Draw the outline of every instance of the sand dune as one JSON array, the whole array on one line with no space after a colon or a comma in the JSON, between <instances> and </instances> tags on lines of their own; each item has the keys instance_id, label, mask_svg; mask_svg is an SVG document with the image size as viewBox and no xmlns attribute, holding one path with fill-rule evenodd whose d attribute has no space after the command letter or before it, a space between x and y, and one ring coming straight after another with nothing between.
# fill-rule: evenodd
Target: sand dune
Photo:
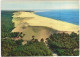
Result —
<instances>
[{"instance_id":1,"label":"sand dune","mask_svg":"<svg viewBox=\"0 0 80 57\"><path fill-rule=\"evenodd\" d=\"M53 29L55 29L60 31L74 31L74 32L77 32L78 31L78 26L77 25L71 24L71 23L63 22L63 21L55 20L56 19L46 18L46 17L39 16L35 14L33 12L30 13L30 12L16 12L16 13L14 13L14 15L13 15L13 22L15 22L15 25L20 25L22 23L24 24L24 23L28 23L30 26L45 26L45 27L49 27ZM18 19L18 18L21 18L21 19ZM17 18L15 19L15 18ZM17 19L18 19L18 20ZM17 21L16 20L17 20ZM26 24L25 25L26 25Z\"/></svg>"},{"instance_id":2,"label":"sand dune","mask_svg":"<svg viewBox=\"0 0 80 57\"><path fill-rule=\"evenodd\" d=\"M15 25L15 28L12 30L12 32L24 32L26 34L26 36L24 36L24 39L27 37L27 35L31 37L31 35L36 35L36 37L39 36L40 38L43 38L43 37L46 38L46 37L49 37L49 35L47 36L46 35L49 34L49 32L48 29L45 28L45 29L43 28L43 29L41 29L41 31L39 31L40 29L39 28L41 28L41 27L47 27L47 28L50 28L53 29L53 32L55 29L57 31L69 33L68 32L71 33L72 32L78 33L79 28L78 27L78 26L70 23L64 22L59 20L51 19L52 18L43 17L35 14L34 14L34 12L15 12L15 13L13 13L14 15L12 17L13 17L12 22L14 22ZM37 33L34 32L34 30L31 29L35 29L35 31L37 31ZM34 28L32 27L35 27L36 25L37 29ZM50 34L53 33L51 32L52 30L50 32ZM39 29L38 31L36 30ZM33 26L31 27L31 26ZM30 34L32 34L30 35ZM37 35L37 34L39 34ZM42 37L41 36L42 35ZM44 36L43 36L44 35Z\"/></svg>"}]
</instances>

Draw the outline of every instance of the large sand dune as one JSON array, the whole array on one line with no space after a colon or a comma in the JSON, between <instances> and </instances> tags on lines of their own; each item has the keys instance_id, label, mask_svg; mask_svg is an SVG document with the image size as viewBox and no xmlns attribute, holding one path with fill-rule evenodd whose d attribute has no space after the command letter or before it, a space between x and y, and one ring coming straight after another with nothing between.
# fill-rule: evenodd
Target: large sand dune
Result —
<instances>
[{"instance_id":1,"label":"large sand dune","mask_svg":"<svg viewBox=\"0 0 80 57\"><path fill-rule=\"evenodd\" d=\"M40 37L41 38L45 38L49 37L50 34L55 30L55 31L64 32L70 33L73 32L78 33L79 28L77 27L79 26L69 23L58 20L53 19L45 17L39 16L35 14L33 13L35 12L16 12L12 14L15 14L11 17L13 17L12 22L14 22L15 26L15 28L11 31L14 32L22 32L26 34L23 39L25 40L26 38L26 41L29 37L30 39L33 34L36 38ZM30 36L27 38L25 37ZM50 28L52 30L49 30ZM49 29L47 29L48 27Z\"/></svg>"}]
</instances>

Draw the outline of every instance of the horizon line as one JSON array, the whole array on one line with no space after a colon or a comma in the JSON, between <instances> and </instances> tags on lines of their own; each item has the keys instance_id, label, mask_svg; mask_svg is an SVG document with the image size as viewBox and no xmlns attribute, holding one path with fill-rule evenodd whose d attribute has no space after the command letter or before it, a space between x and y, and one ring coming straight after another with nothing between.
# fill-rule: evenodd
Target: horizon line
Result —
<instances>
[{"instance_id":1,"label":"horizon line","mask_svg":"<svg viewBox=\"0 0 80 57\"><path fill-rule=\"evenodd\" d=\"M35 10L80 10L78 9L29 9L31 10L28 9L28 11L32 10L30 11ZM13 9L10 9L6 11L12 10ZM1 9L1 11L3 10L5 9ZM23 10L25 9L20 9L22 10ZM19 9L15 9L18 10L19 10ZM27 9L26 8L26 10L27 10ZM14 9L14 11L15 11L15 10Z\"/></svg>"}]
</instances>

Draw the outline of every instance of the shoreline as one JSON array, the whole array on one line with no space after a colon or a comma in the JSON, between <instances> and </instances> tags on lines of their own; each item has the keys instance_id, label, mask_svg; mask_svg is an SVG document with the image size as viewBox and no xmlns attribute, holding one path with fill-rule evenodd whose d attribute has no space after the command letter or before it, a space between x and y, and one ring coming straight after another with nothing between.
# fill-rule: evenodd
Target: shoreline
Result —
<instances>
[{"instance_id":1,"label":"shoreline","mask_svg":"<svg viewBox=\"0 0 80 57\"><path fill-rule=\"evenodd\" d=\"M64 21L56 19L55 18L54 20L60 21L64 22L69 23L69 22ZM69 24L71 24L79 26L79 25L71 23ZM47 17L45 18L49 18L52 19L53 21L53 18ZM46 17L40 15L37 16ZM34 14L35 14L35 13L34 12ZM36 15L37 15L37 14L36 13Z\"/></svg>"},{"instance_id":2,"label":"shoreline","mask_svg":"<svg viewBox=\"0 0 80 57\"><path fill-rule=\"evenodd\" d=\"M66 22L77 25L79 25L79 20L78 11L80 10L72 10L68 9L66 10L53 10L41 12L35 12L35 14L36 14L43 17L48 17L49 18L58 20Z\"/></svg>"},{"instance_id":3,"label":"shoreline","mask_svg":"<svg viewBox=\"0 0 80 57\"><path fill-rule=\"evenodd\" d=\"M64 21L52 18L39 15L34 12L34 14L42 17L48 18L54 20L61 21L61 22L70 23L68 22ZM79 26L79 25L71 23L69 24L72 24L78 26Z\"/></svg>"},{"instance_id":4,"label":"shoreline","mask_svg":"<svg viewBox=\"0 0 80 57\"><path fill-rule=\"evenodd\" d=\"M60 20L54 19L55 20L63 22L70 23L65 21ZM69 24L71 24L79 26L79 25L71 23ZM53 21L53 18L47 17L46 18L52 19ZM45 17L45 16L38 15L38 16ZM34 12L34 14L35 14L35 13ZM37 15L37 14L36 13L36 15Z\"/></svg>"}]
</instances>

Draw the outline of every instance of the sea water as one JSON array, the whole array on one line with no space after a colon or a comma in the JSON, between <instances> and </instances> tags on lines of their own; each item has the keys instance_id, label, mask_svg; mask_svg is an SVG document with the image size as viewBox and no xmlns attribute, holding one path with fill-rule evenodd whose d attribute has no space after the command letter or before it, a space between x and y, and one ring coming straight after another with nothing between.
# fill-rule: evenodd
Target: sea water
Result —
<instances>
[{"instance_id":1,"label":"sea water","mask_svg":"<svg viewBox=\"0 0 80 57\"><path fill-rule=\"evenodd\" d=\"M36 14L42 16L54 19L63 21L74 24L79 25L79 10L52 10L48 11L36 12Z\"/></svg>"}]
</instances>

